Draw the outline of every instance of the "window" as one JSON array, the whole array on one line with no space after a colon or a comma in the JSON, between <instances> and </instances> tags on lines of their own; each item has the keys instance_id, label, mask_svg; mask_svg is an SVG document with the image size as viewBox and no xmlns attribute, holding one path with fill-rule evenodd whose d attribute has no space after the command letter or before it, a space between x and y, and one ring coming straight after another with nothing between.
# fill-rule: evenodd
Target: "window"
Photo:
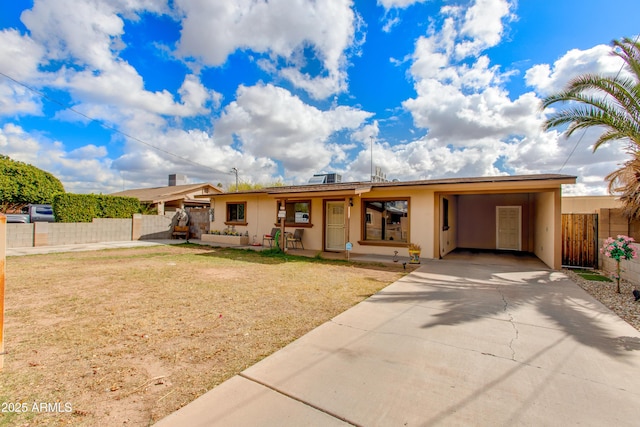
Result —
<instances>
[{"instance_id":1,"label":"window","mask_svg":"<svg viewBox=\"0 0 640 427\"><path fill-rule=\"evenodd\" d=\"M293 201L285 203L286 216L285 219L285 225L294 226L304 226L311 225L311 200L305 200L303 201ZM282 203L282 202L278 202L278 211Z\"/></svg>"},{"instance_id":2,"label":"window","mask_svg":"<svg viewBox=\"0 0 640 427\"><path fill-rule=\"evenodd\" d=\"M226 208L226 223L237 224L246 224L246 202L240 202L238 203L227 203Z\"/></svg>"},{"instance_id":3,"label":"window","mask_svg":"<svg viewBox=\"0 0 640 427\"><path fill-rule=\"evenodd\" d=\"M41 207L36 207L35 210L36 214L45 215L53 215L53 211L51 206L45 206Z\"/></svg>"},{"instance_id":4,"label":"window","mask_svg":"<svg viewBox=\"0 0 640 427\"><path fill-rule=\"evenodd\" d=\"M409 200L405 199L400 200L364 200L363 205L364 241L369 242L408 243L409 226L408 217Z\"/></svg>"}]
</instances>

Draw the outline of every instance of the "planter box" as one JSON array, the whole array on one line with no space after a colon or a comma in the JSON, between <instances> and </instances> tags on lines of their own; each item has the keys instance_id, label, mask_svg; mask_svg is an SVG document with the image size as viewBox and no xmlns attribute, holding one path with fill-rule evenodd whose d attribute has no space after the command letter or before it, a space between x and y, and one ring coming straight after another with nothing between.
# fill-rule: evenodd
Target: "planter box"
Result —
<instances>
[{"instance_id":1,"label":"planter box","mask_svg":"<svg viewBox=\"0 0 640 427\"><path fill-rule=\"evenodd\" d=\"M239 236L221 235L205 234L201 234L201 241L206 242L225 244L234 245L248 245L249 241L248 236Z\"/></svg>"}]
</instances>

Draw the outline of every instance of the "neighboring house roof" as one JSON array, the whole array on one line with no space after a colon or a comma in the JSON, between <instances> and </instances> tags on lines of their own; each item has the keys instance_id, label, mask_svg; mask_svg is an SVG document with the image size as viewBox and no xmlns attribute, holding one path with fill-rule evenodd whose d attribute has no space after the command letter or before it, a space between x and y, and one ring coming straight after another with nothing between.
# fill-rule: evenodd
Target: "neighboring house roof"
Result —
<instances>
[{"instance_id":1,"label":"neighboring house roof","mask_svg":"<svg viewBox=\"0 0 640 427\"><path fill-rule=\"evenodd\" d=\"M327 184L316 184L270 187L233 193L214 194L205 196L199 194L198 198L214 196L229 196L235 194L263 194L276 195L329 192L342 192L354 194L368 193L373 188L385 188L419 186L441 186L445 188L452 185L494 183L526 183L533 184L544 181L556 181L560 184L575 184L576 176L557 174L537 174L535 175L521 175L499 176L437 179L427 180L384 182L347 182Z\"/></svg>"},{"instance_id":2,"label":"neighboring house roof","mask_svg":"<svg viewBox=\"0 0 640 427\"><path fill-rule=\"evenodd\" d=\"M143 203L153 203L168 202L178 200L184 200L186 196L198 192L202 195L207 196L223 191L208 183L201 183L199 184L191 184L149 188L135 189L127 190L110 194L116 196L133 197L139 199Z\"/></svg>"}]
</instances>

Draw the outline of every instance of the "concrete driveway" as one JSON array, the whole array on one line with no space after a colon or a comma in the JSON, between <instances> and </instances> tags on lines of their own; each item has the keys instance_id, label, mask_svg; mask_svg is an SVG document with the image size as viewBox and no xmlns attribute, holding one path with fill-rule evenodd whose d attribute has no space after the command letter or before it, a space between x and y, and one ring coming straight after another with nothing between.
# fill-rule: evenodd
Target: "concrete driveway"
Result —
<instances>
[{"instance_id":1,"label":"concrete driveway","mask_svg":"<svg viewBox=\"0 0 640 427\"><path fill-rule=\"evenodd\" d=\"M426 261L421 268L224 383L158 423L157 426L297 426L360 425L364 426L499 425L564 426L568 425L599 426L636 426L640 424L640 333L597 302L563 274L546 268L542 263L474 264L468 260Z\"/></svg>"}]
</instances>

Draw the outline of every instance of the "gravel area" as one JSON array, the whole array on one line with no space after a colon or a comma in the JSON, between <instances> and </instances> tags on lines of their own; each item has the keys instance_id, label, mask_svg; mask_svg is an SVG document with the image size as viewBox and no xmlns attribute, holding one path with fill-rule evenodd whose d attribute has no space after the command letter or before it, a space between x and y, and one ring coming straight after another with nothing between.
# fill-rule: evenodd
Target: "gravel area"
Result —
<instances>
[{"instance_id":1,"label":"gravel area","mask_svg":"<svg viewBox=\"0 0 640 427\"><path fill-rule=\"evenodd\" d=\"M640 289L640 286L623 280L620 285L621 290L620 294L616 293L616 282L611 282L593 281L585 279L568 268L563 271L581 287L592 296L615 313L621 318L638 330L640 331L640 301L636 302L632 292L635 289ZM593 271L600 274L607 275L603 272Z\"/></svg>"}]
</instances>

